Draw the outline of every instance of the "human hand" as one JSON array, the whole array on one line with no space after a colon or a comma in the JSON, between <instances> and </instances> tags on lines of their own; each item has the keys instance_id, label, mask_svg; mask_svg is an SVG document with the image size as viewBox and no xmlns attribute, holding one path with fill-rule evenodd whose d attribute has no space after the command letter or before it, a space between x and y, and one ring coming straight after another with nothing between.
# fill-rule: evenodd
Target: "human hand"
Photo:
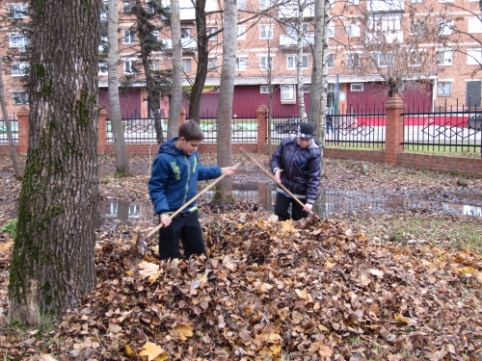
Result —
<instances>
[{"instance_id":1,"label":"human hand","mask_svg":"<svg viewBox=\"0 0 482 361\"><path fill-rule=\"evenodd\" d=\"M312 211L313 205L309 203L306 203L303 208L303 211L308 213L312 213Z\"/></svg>"},{"instance_id":2,"label":"human hand","mask_svg":"<svg viewBox=\"0 0 482 361\"><path fill-rule=\"evenodd\" d=\"M277 182L280 183L281 183L281 174L283 171L282 169L278 169L278 171L277 169L274 176Z\"/></svg>"},{"instance_id":3,"label":"human hand","mask_svg":"<svg viewBox=\"0 0 482 361\"><path fill-rule=\"evenodd\" d=\"M163 227L167 227L171 224L172 220L170 216L168 215L161 215L160 221Z\"/></svg>"},{"instance_id":4,"label":"human hand","mask_svg":"<svg viewBox=\"0 0 482 361\"><path fill-rule=\"evenodd\" d=\"M228 176L229 176L233 175L236 169L236 167L223 167L222 170L222 174Z\"/></svg>"}]
</instances>

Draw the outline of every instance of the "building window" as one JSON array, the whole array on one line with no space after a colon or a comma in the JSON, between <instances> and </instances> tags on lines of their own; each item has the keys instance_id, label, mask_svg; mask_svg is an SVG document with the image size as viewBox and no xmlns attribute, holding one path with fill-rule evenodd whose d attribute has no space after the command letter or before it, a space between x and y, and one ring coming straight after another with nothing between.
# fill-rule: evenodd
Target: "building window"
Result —
<instances>
[{"instance_id":1,"label":"building window","mask_svg":"<svg viewBox=\"0 0 482 361\"><path fill-rule=\"evenodd\" d=\"M137 70L136 71L135 59L127 59L125 60L124 61L124 74L127 75L132 75L136 74Z\"/></svg>"},{"instance_id":2,"label":"building window","mask_svg":"<svg viewBox=\"0 0 482 361\"><path fill-rule=\"evenodd\" d=\"M236 60L236 71L242 71L247 69L247 58L245 57L237 57Z\"/></svg>"},{"instance_id":3,"label":"building window","mask_svg":"<svg viewBox=\"0 0 482 361\"><path fill-rule=\"evenodd\" d=\"M135 30L131 29L130 29L122 31L124 35L123 38L123 43L126 44L135 44Z\"/></svg>"},{"instance_id":4,"label":"building window","mask_svg":"<svg viewBox=\"0 0 482 361\"><path fill-rule=\"evenodd\" d=\"M263 24L265 25L260 25L260 39L272 39L273 37L273 25L271 24Z\"/></svg>"},{"instance_id":5,"label":"building window","mask_svg":"<svg viewBox=\"0 0 482 361\"><path fill-rule=\"evenodd\" d=\"M326 64L328 68L334 68L335 56L333 53L329 53L326 60Z\"/></svg>"},{"instance_id":6,"label":"building window","mask_svg":"<svg viewBox=\"0 0 482 361\"><path fill-rule=\"evenodd\" d=\"M478 17L471 17L469 18L468 19L468 32L471 33L482 33L482 20Z\"/></svg>"},{"instance_id":7,"label":"building window","mask_svg":"<svg viewBox=\"0 0 482 361\"><path fill-rule=\"evenodd\" d=\"M438 84L438 96L450 96L451 94L451 84L453 83L446 81L439 81Z\"/></svg>"},{"instance_id":8,"label":"building window","mask_svg":"<svg viewBox=\"0 0 482 361\"><path fill-rule=\"evenodd\" d=\"M191 28L181 28L181 38L183 39L187 38L191 38Z\"/></svg>"},{"instance_id":9,"label":"building window","mask_svg":"<svg viewBox=\"0 0 482 361\"><path fill-rule=\"evenodd\" d=\"M297 69L297 55L288 55L287 58L287 68L288 70L292 70ZM302 55L302 67L303 69L307 69L309 67L308 62L308 56L306 55Z\"/></svg>"},{"instance_id":10,"label":"building window","mask_svg":"<svg viewBox=\"0 0 482 361\"><path fill-rule=\"evenodd\" d=\"M25 91L13 91L12 94L11 99L12 97L12 104L16 105L27 104L28 104L28 93Z\"/></svg>"},{"instance_id":11,"label":"building window","mask_svg":"<svg viewBox=\"0 0 482 361\"><path fill-rule=\"evenodd\" d=\"M393 67L394 63L394 57L393 53L389 52L385 54L386 53L382 53L376 52L378 53L373 53L373 61L375 66L380 67Z\"/></svg>"},{"instance_id":12,"label":"building window","mask_svg":"<svg viewBox=\"0 0 482 361\"><path fill-rule=\"evenodd\" d=\"M303 85L303 93L310 93L311 87L311 85Z\"/></svg>"},{"instance_id":13,"label":"building window","mask_svg":"<svg viewBox=\"0 0 482 361\"><path fill-rule=\"evenodd\" d=\"M98 75L108 75L108 65L107 61L104 60L100 60L98 63Z\"/></svg>"},{"instance_id":14,"label":"building window","mask_svg":"<svg viewBox=\"0 0 482 361\"><path fill-rule=\"evenodd\" d=\"M100 11L100 20L103 21L107 21L108 2L108 1L109 0L104 0L103 2L103 6Z\"/></svg>"},{"instance_id":15,"label":"building window","mask_svg":"<svg viewBox=\"0 0 482 361\"><path fill-rule=\"evenodd\" d=\"M281 103L287 103L294 104L296 99L295 98L296 91L295 90L295 85L293 84L289 84L287 85L281 85Z\"/></svg>"},{"instance_id":16,"label":"building window","mask_svg":"<svg viewBox=\"0 0 482 361\"><path fill-rule=\"evenodd\" d=\"M260 0L259 5L260 5L260 9L263 10L273 6L273 2L275 2L272 0Z\"/></svg>"},{"instance_id":17,"label":"building window","mask_svg":"<svg viewBox=\"0 0 482 361\"><path fill-rule=\"evenodd\" d=\"M29 63L25 61L20 61L22 62L12 62L11 65L11 75L14 76L25 76L29 74Z\"/></svg>"},{"instance_id":18,"label":"building window","mask_svg":"<svg viewBox=\"0 0 482 361\"><path fill-rule=\"evenodd\" d=\"M185 58L187 59L182 59L182 70L185 72L191 72L191 58Z\"/></svg>"},{"instance_id":19,"label":"building window","mask_svg":"<svg viewBox=\"0 0 482 361\"><path fill-rule=\"evenodd\" d=\"M273 69L273 58L272 56L262 55L263 56L259 56L259 68L263 70L266 70Z\"/></svg>"},{"instance_id":20,"label":"building window","mask_svg":"<svg viewBox=\"0 0 482 361\"><path fill-rule=\"evenodd\" d=\"M156 13L158 8L158 7L155 1L147 1L146 4L146 9L147 13L151 14L151 15Z\"/></svg>"},{"instance_id":21,"label":"building window","mask_svg":"<svg viewBox=\"0 0 482 361\"><path fill-rule=\"evenodd\" d=\"M451 35L453 32L453 20L445 19L440 19L438 20L439 26L439 34L442 35Z\"/></svg>"},{"instance_id":22,"label":"building window","mask_svg":"<svg viewBox=\"0 0 482 361\"><path fill-rule=\"evenodd\" d=\"M360 37L360 25L353 22L347 22L344 24L347 36L352 37Z\"/></svg>"},{"instance_id":23,"label":"building window","mask_svg":"<svg viewBox=\"0 0 482 361\"><path fill-rule=\"evenodd\" d=\"M364 84L362 83L352 83L350 86L351 91L354 92L363 92L364 90Z\"/></svg>"},{"instance_id":24,"label":"building window","mask_svg":"<svg viewBox=\"0 0 482 361\"><path fill-rule=\"evenodd\" d=\"M27 5L23 3L16 3L14 4L8 4L7 7L8 17L18 19L23 18L27 18Z\"/></svg>"},{"instance_id":25,"label":"building window","mask_svg":"<svg viewBox=\"0 0 482 361\"><path fill-rule=\"evenodd\" d=\"M269 88L271 87L267 86L260 86L260 94L270 94L270 90Z\"/></svg>"},{"instance_id":26,"label":"building window","mask_svg":"<svg viewBox=\"0 0 482 361\"><path fill-rule=\"evenodd\" d=\"M357 53L350 53L346 54L346 66L350 68L357 67L360 65L360 55Z\"/></svg>"},{"instance_id":27,"label":"building window","mask_svg":"<svg viewBox=\"0 0 482 361\"><path fill-rule=\"evenodd\" d=\"M98 50L100 54L107 54L108 48L108 38L106 35L102 35L101 34L99 43L98 48Z\"/></svg>"},{"instance_id":28,"label":"building window","mask_svg":"<svg viewBox=\"0 0 482 361\"><path fill-rule=\"evenodd\" d=\"M328 37L331 38L335 37L335 24L331 22L328 25Z\"/></svg>"},{"instance_id":29,"label":"building window","mask_svg":"<svg viewBox=\"0 0 482 361\"><path fill-rule=\"evenodd\" d=\"M9 46L12 48L18 48L23 51L28 44L28 39L26 35L17 33L15 34L9 34Z\"/></svg>"},{"instance_id":30,"label":"building window","mask_svg":"<svg viewBox=\"0 0 482 361\"><path fill-rule=\"evenodd\" d=\"M123 1L123 13L126 14L131 14L134 6L135 5L134 1Z\"/></svg>"},{"instance_id":31,"label":"building window","mask_svg":"<svg viewBox=\"0 0 482 361\"><path fill-rule=\"evenodd\" d=\"M452 64L452 54L453 54L451 50L446 50L444 51L439 51L437 55L437 59L438 65L443 66L453 65Z\"/></svg>"},{"instance_id":32,"label":"building window","mask_svg":"<svg viewBox=\"0 0 482 361\"><path fill-rule=\"evenodd\" d=\"M482 49L469 49L467 52L467 64L470 65L476 65L480 67L482 64Z\"/></svg>"},{"instance_id":33,"label":"building window","mask_svg":"<svg viewBox=\"0 0 482 361\"><path fill-rule=\"evenodd\" d=\"M149 60L149 69L152 71L159 71L160 69L160 64L158 59L153 59Z\"/></svg>"},{"instance_id":34,"label":"building window","mask_svg":"<svg viewBox=\"0 0 482 361\"><path fill-rule=\"evenodd\" d=\"M209 39L209 41L217 41L218 37L217 36L218 28L216 27L208 27L206 30L207 35Z\"/></svg>"},{"instance_id":35,"label":"building window","mask_svg":"<svg viewBox=\"0 0 482 361\"><path fill-rule=\"evenodd\" d=\"M238 40L242 40L246 39L246 35L247 29L245 25L238 25L237 28L237 38Z\"/></svg>"},{"instance_id":36,"label":"building window","mask_svg":"<svg viewBox=\"0 0 482 361\"><path fill-rule=\"evenodd\" d=\"M210 58L209 60L208 58L208 63L207 70L209 71L213 71L217 69L217 59L215 58Z\"/></svg>"},{"instance_id":37,"label":"building window","mask_svg":"<svg viewBox=\"0 0 482 361\"><path fill-rule=\"evenodd\" d=\"M410 52L409 61L409 66L413 66L413 67L417 66L421 66L422 62L423 52L421 51L412 51Z\"/></svg>"}]
</instances>

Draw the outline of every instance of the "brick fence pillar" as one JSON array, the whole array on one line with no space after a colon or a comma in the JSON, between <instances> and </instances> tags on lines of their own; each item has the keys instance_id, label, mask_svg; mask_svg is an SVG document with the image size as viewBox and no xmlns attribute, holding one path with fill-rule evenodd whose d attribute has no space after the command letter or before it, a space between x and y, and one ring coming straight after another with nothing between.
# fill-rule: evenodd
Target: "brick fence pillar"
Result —
<instances>
[{"instance_id":1,"label":"brick fence pillar","mask_svg":"<svg viewBox=\"0 0 482 361\"><path fill-rule=\"evenodd\" d=\"M107 113L105 109L101 109L99 113L98 124L98 144L97 148L98 154L105 154L107 141Z\"/></svg>"},{"instance_id":2,"label":"brick fence pillar","mask_svg":"<svg viewBox=\"0 0 482 361\"><path fill-rule=\"evenodd\" d=\"M385 104L386 118L386 129L385 152L385 163L396 164L398 163L398 156L403 150L404 132L403 119L402 115L404 106L403 101L397 93L389 99Z\"/></svg>"},{"instance_id":3,"label":"brick fence pillar","mask_svg":"<svg viewBox=\"0 0 482 361\"><path fill-rule=\"evenodd\" d=\"M258 124L257 145L257 152L262 152L265 150L268 138L268 111L267 107L262 103L258 108L256 112L257 120Z\"/></svg>"},{"instance_id":4,"label":"brick fence pillar","mask_svg":"<svg viewBox=\"0 0 482 361\"><path fill-rule=\"evenodd\" d=\"M29 135L29 111L24 106L17 112L18 126L18 141L17 152L22 155L26 155L28 151Z\"/></svg>"}]
</instances>

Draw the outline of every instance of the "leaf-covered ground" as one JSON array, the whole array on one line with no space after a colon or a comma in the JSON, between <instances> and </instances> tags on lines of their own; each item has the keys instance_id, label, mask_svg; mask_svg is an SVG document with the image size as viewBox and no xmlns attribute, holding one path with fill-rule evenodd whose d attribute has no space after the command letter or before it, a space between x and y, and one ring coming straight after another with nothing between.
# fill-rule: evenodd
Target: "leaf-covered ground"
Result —
<instances>
[{"instance_id":1,"label":"leaf-covered ground","mask_svg":"<svg viewBox=\"0 0 482 361\"><path fill-rule=\"evenodd\" d=\"M481 234L481 219L476 217L444 216L431 211L419 212L405 211L379 215L338 213L326 220L315 217L297 222L277 222L270 212L260 209L256 203L236 203L233 208L223 211L205 202L201 207L203 229L209 252L207 257L195 257L188 261L159 262L156 258L156 241L152 243L144 259L137 255L134 245L137 232L148 232L151 227L120 227L99 230L96 251L98 284L77 309L68 312L59 326L48 329L27 329L3 322L8 311L7 296L8 270L13 239L5 232L0 232L0 356L5 360L340 360L482 360L482 259L476 237L474 247L466 249L467 238L462 229L475 237ZM481 179L371 164L361 172L361 163L346 161L328 161L323 186L363 189L367 191L401 193L417 189L428 197L480 197ZM105 198L145 199L148 162L139 160L136 164L137 176L125 179L114 179L108 176L113 159L105 158L101 170L101 195ZM0 228L13 217L19 186L5 166L0 172ZM246 164L236 179L253 178L251 165Z\"/></svg>"}]
</instances>

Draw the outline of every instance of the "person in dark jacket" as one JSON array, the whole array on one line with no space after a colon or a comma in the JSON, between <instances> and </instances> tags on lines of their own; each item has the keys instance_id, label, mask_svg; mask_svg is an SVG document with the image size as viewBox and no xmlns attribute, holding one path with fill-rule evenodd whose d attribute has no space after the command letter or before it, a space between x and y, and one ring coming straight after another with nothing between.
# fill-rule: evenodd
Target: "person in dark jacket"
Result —
<instances>
[{"instance_id":1,"label":"person in dark jacket","mask_svg":"<svg viewBox=\"0 0 482 361\"><path fill-rule=\"evenodd\" d=\"M304 208L280 187L277 187L275 209L275 213L280 220L292 219L297 220L308 216L318 195L321 172L321 152L319 146L314 139L314 130L312 125L308 123L300 123L297 134L284 138L274 152L270 163L272 171L277 181L285 187L304 204ZM291 204L291 214L289 210Z\"/></svg>"},{"instance_id":2,"label":"person in dark jacket","mask_svg":"<svg viewBox=\"0 0 482 361\"><path fill-rule=\"evenodd\" d=\"M158 154L154 160L150 179L148 183L149 193L156 214L160 215L160 222L163 226L159 232L159 259L164 260L170 258L180 258L181 254L179 250L179 238L183 242L184 257L188 258L194 254L202 254L206 252L201 228L199 221L196 202L194 202L173 219L169 216L197 194L197 181L213 179L218 177L225 173L229 176L234 173L236 167L203 166L199 160L199 155L197 150L204 137L202 131L197 123L193 121L187 121L180 126L178 136L167 141L159 147Z\"/></svg>"}]
</instances>

